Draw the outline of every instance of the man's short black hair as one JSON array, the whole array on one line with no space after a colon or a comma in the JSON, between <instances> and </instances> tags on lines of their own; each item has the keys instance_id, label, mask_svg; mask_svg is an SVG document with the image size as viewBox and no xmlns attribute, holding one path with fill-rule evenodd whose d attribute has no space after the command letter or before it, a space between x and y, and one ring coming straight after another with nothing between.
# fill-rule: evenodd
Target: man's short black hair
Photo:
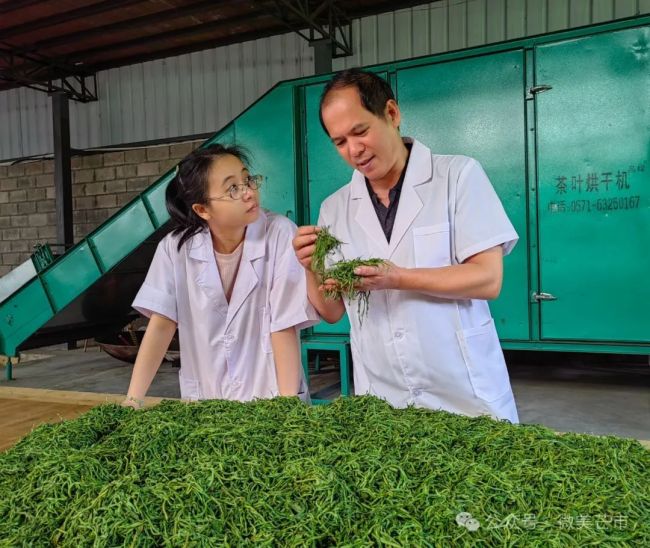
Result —
<instances>
[{"instance_id":1,"label":"man's short black hair","mask_svg":"<svg viewBox=\"0 0 650 548\"><path fill-rule=\"evenodd\" d=\"M357 68L351 68L338 73L328 82L324 89L320 99L319 114L320 123L326 134L329 134L324 124L322 116L322 109L328 95L331 91L351 87L357 88L363 107L377 117L383 117L386 104L390 99L395 101L395 97L389 84L382 78L374 73L361 70Z\"/></svg>"}]
</instances>

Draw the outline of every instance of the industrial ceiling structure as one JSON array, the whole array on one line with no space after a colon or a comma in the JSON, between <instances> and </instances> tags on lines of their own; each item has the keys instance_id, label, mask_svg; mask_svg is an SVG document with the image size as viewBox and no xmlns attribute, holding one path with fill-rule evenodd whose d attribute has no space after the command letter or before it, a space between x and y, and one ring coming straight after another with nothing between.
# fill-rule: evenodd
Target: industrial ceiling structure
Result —
<instances>
[{"instance_id":1,"label":"industrial ceiling structure","mask_svg":"<svg viewBox=\"0 0 650 548\"><path fill-rule=\"evenodd\" d=\"M0 90L23 86L48 92L64 91L70 99L86 102L96 100L96 73L101 70L256 39L289 31L297 32L311 42L325 41L332 58L351 54L351 19L423 3L422 1L362 0L165 0L0 0Z\"/></svg>"}]
</instances>

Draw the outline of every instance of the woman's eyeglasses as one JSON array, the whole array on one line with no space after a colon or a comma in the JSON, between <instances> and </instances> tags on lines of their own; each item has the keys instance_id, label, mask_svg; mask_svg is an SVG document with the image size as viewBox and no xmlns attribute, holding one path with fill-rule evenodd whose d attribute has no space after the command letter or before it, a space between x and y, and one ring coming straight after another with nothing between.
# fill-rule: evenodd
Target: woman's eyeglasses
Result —
<instances>
[{"instance_id":1,"label":"woman's eyeglasses","mask_svg":"<svg viewBox=\"0 0 650 548\"><path fill-rule=\"evenodd\" d=\"M233 200L238 200L242 198L248 190L257 190L261 187L263 179L263 175L250 175L244 178L244 182L239 184L233 184L226 193L219 197L207 198L207 201L217 200L221 200L227 197Z\"/></svg>"}]
</instances>

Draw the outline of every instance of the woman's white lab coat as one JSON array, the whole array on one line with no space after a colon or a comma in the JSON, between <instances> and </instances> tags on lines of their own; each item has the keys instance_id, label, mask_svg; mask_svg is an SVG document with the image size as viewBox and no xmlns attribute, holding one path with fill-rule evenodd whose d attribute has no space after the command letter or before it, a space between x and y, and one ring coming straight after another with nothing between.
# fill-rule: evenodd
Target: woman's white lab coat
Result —
<instances>
[{"instance_id":1,"label":"woman's white lab coat","mask_svg":"<svg viewBox=\"0 0 650 548\"><path fill-rule=\"evenodd\" d=\"M381 290L371 292L368 317L360 325L356 303L345 304L350 318L355 390L356 394L370 393L385 399L396 407L413 405L471 415L487 414L516 422L518 417L503 355L487 301L474 299L454 300L431 297L421 293L397 290ZM402 267L440 267L461 263L470 256L501 244L505 254L509 253L518 237L479 162L467 157L435 155L423 144L413 141L390 244L386 239L370 199L363 175L355 170L351 182L328 198L321 207L319 226L327 226L344 243L333 261L375 257L387 259Z\"/></svg>"},{"instance_id":2,"label":"woman's white lab coat","mask_svg":"<svg viewBox=\"0 0 650 548\"><path fill-rule=\"evenodd\" d=\"M207 228L188 240L178 252L177 245L180 235L167 235L159 244L146 278L133 303L135 309L147 316L154 312L177 322L180 336L181 366L179 376L182 399L227 399L244 401L256 398L269 398L279 395L270 334L290 327L301 329L317 323L318 315L308 302L304 270L296 259L291 243L297 227L287 218L268 212L260 211L259 218L247 227L241 260L230 303L226 301L215 259L210 233Z\"/></svg>"}]
</instances>

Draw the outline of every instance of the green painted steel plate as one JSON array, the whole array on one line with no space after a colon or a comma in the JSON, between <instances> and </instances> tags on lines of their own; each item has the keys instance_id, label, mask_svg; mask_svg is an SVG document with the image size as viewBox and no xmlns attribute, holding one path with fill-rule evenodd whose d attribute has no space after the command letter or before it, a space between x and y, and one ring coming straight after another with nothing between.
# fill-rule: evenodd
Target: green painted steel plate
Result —
<instances>
[{"instance_id":1,"label":"green painted steel plate","mask_svg":"<svg viewBox=\"0 0 650 548\"><path fill-rule=\"evenodd\" d=\"M143 194L143 199L148 207L151 214L155 222L156 228L160 227L170 219L166 206L165 197L166 190L169 183L175 176L175 169L164 175L152 186L147 189Z\"/></svg>"},{"instance_id":2,"label":"green painted steel plate","mask_svg":"<svg viewBox=\"0 0 650 548\"><path fill-rule=\"evenodd\" d=\"M650 317L647 308L650 303L650 87L650 35L648 27L587 37L539 47L536 51L536 85L551 85L553 89L537 95L538 159L539 187L540 289L558 300L541 302L541 334L543 339L568 339L593 341L650 342Z\"/></svg>"},{"instance_id":3,"label":"green painted steel plate","mask_svg":"<svg viewBox=\"0 0 650 548\"><path fill-rule=\"evenodd\" d=\"M86 242L83 242L66 254L42 275L44 285L51 298L53 306L56 312L60 311L86 289L101 277L101 272L93 256L91 249Z\"/></svg>"},{"instance_id":4,"label":"green painted steel plate","mask_svg":"<svg viewBox=\"0 0 650 548\"><path fill-rule=\"evenodd\" d=\"M296 170L293 85L284 85L276 88L267 94L264 98L242 114L234 123L236 143L245 146L251 153L251 170L266 177L260 194L262 207L288 217L295 222L297 209L296 198Z\"/></svg>"},{"instance_id":5,"label":"green painted steel plate","mask_svg":"<svg viewBox=\"0 0 650 548\"><path fill-rule=\"evenodd\" d=\"M0 328L2 353L9 356L15 355L17 346L31 335L54 315L53 311L40 279L37 276L9 299L0 305Z\"/></svg>"},{"instance_id":6,"label":"green painted steel plate","mask_svg":"<svg viewBox=\"0 0 650 548\"><path fill-rule=\"evenodd\" d=\"M88 238L91 243L95 248L103 271L107 271L114 266L140 245L144 240L154 232L155 228L147 212L144 202L140 200L136 200L121 211L114 217L110 219Z\"/></svg>"}]
</instances>

